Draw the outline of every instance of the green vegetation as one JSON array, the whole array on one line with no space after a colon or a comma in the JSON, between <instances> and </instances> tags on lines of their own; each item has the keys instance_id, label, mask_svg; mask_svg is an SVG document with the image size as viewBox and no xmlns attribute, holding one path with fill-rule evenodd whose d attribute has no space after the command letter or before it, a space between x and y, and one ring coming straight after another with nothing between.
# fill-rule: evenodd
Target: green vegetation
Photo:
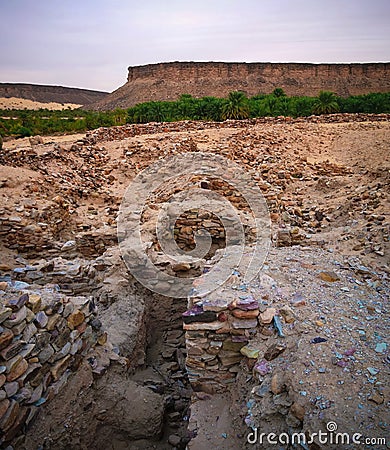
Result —
<instances>
[{"instance_id":1,"label":"green vegetation","mask_svg":"<svg viewBox=\"0 0 390 450\"><path fill-rule=\"evenodd\" d=\"M243 92L236 91L229 93L228 99L224 103L222 107L222 120L231 119L244 119L249 118L249 112L250 114L248 100Z\"/></svg>"},{"instance_id":2,"label":"green vegetation","mask_svg":"<svg viewBox=\"0 0 390 450\"><path fill-rule=\"evenodd\" d=\"M312 108L314 114L329 114L334 113L339 111L339 106L336 95L332 92L326 91L321 91L318 96L313 105L313 110Z\"/></svg>"},{"instance_id":3,"label":"green vegetation","mask_svg":"<svg viewBox=\"0 0 390 450\"><path fill-rule=\"evenodd\" d=\"M336 96L333 92L321 91L317 97L288 97L281 88L275 88L271 94L259 94L248 99L243 92L231 92L227 99L211 97L195 98L187 94L182 95L177 101L153 101L139 104L125 110L106 111L102 112L79 110L50 111L45 108L37 111L25 110L0 110L0 136L11 136L24 137L38 134L45 135L61 133L72 133L83 132L100 127L108 127L127 123L172 122L182 120L200 120L219 121L229 119L239 119L272 116L286 116L297 117L337 112L348 113L390 113L390 93L375 93L344 98Z\"/></svg>"},{"instance_id":4,"label":"green vegetation","mask_svg":"<svg viewBox=\"0 0 390 450\"><path fill-rule=\"evenodd\" d=\"M283 89L281 88L275 88L273 92L271 93L276 97L282 97L286 96L286 95Z\"/></svg>"}]
</instances>

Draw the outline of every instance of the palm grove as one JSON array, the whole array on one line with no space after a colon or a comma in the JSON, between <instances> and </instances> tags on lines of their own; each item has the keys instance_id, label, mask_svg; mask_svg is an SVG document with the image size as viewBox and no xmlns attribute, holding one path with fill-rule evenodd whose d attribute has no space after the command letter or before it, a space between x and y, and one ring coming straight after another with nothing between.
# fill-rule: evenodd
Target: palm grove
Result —
<instances>
[{"instance_id":1,"label":"palm grove","mask_svg":"<svg viewBox=\"0 0 390 450\"><path fill-rule=\"evenodd\" d=\"M82 132L100 127L120 125L127 123L168 122L183 120L196 120L219 121L230 119L241 119L272 116L289 116L293 117L308 116L314 114L329 114L337 112L346 113L390 113L390 93L374 93L344 98L327 91L321 91L317 97L309 97L305 96L293 97L287 96L282 88L277 88L270 94L259 94L249 98L242 92L236 91L229 94L227 98L206 97L200 98L195 98L187 94L182 95L177 101L152 101L138 104L128 109L109 111L91 111L79 109L73 110L51 111L43 109L37 111L23 110L0 110L0 136L12 136L23 137L38 134L46 135L58 133L69 133Z\"/></svg>"}]
</instances>

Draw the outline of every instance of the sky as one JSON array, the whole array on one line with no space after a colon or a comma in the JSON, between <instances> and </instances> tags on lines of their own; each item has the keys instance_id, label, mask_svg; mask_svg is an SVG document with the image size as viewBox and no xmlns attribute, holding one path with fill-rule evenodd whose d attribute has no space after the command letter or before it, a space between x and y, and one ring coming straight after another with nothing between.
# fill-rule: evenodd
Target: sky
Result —
<instances>
[{"instance_id":1,"label":"sky","mask_svg":"<svg viewBox=\"0 0 390 450\"><path fill-rule=\"evenodd\" d=\"M347 63L352 62L390 62L390 0L153 0L0 0L0 82L19 82L58 85L112 91L126 82L128 66L175 61L277 62Z\"/></svg>"}]
</instances>

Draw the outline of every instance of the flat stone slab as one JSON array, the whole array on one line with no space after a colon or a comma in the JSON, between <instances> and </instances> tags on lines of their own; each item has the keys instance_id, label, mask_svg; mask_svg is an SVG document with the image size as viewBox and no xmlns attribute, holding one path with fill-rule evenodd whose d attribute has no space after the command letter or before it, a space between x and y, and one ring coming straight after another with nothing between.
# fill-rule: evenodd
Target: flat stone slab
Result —
<instances>
[{"instance_id":1,"label":"flat stone slab","mask_svg":"<svg viewBox=\"0 0 390 450\"><path fill-rule=\"evenodd\" d=\"M215 331L220 329L225 326L224 322L214 321L215 322L204 323L198 322L186 324L183 324L183 329L186 330L191 330L195 331L200 330L210 330Z\"/></svg>"}]
</instances>

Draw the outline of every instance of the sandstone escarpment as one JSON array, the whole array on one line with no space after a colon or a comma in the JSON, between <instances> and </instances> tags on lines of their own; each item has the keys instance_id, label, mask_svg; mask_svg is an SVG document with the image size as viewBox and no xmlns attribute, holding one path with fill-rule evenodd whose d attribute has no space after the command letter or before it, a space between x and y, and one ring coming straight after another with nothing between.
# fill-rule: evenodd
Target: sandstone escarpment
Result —
<instances>
[{"instance_id":1,"label":"sandstone escarpment","mask_svg":"<svg viewBox=\"0 0 390 450\"><path fill-rule=\"evenodd\" d=\"M211 96L224 97L231 91L240 90L251 96L261 93L269 94L277 87L283 88L288 95L302 95L315 96L322 90L330 90L341 96L357 95L373 92L385 92L390 91L390 63L344 64L271 63L236 63L214 62L173 62L131 67L128 68L128 79L127 83L102 100L92 105L92 109L105 110L130 107L140 102L151 101L174 100L183 94L190 94L195 97Z\"/></svg>"},{"instance_id":2,"label":"sandstone escarpment","mask_svg":"<svg viewBox=\"0 0 390 450\"><path fill-rule=\"evenodd\" d=\"M102 100L107 94L106 92L96 91L92 90L66 87L60 86L40 85L20 83L0 83L0 97L10 98L12 97L21 98L44 103L52 102L61 103L66 103L81 104L85 105L94 102Z\"/></svg>"}]
</instances>

